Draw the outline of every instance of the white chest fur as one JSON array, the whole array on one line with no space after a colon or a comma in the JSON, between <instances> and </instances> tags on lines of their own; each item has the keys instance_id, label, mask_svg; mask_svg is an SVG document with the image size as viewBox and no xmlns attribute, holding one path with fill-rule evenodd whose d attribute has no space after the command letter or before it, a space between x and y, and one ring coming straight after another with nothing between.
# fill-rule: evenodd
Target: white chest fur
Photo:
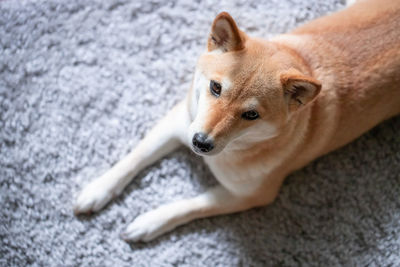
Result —
<instances>
[{"instance_id":1,"label":"white chest fur","mask_svg":"<svg viewBox=\"0 0 400 267\"><path fill-rule=\"evenodd\" d=\"M295 153L295 151L302 139L301 134L298 134L296 138L292 138L284 147L263 152L258 156L251 160L242 158L243 153L247 151L236 151L229 149L233 147L240 148L243 144L233 144L216 156L205 157L204 159L218 181L226 188L233 193L243 196L250 195L257 190L270 179L275 179L280 177L272 177L272 175L276 175L276 169L284 165L290 165L290 159ZM304 131L305 124L297 129L302 134ZM245 160L246 164L242 164Z\"/></svg>"},{"instance_id":2,"label":"white chest fur","mask_svg":"<svg viewBox=\"0 0 400 267\"><path fill-rule=\"evenodd\" d=\"M205 157L204 159L217 180L226 188L231 192L237 195L243 196L250 195L259 188L265 179L267 179L268 175L279 162L262 162L256 163L246 166L239 166L235 164L232 158L226 155L217 155L219 156Z\"/></svg>"}]
</instances>

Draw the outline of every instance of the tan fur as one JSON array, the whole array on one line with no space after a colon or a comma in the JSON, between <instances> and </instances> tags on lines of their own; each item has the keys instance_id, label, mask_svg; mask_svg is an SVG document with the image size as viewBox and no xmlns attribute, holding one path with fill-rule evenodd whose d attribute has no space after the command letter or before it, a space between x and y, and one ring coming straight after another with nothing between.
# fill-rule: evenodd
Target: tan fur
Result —
<instances>
[{"instance_id":1,"label":"tan fur","mask_svg":"<svg viewBox=\"0 0 400 267\"><path fill-rule=\"evenodd\" d=\"M242 50L229 51L222 54L204 54L199 61L199 67L205 70L207 76L217 80L221 77L228 77L232 80L233 88L223 96L215 100L207 116L206 131L215 138L217 144L220 136L229 135L246 127L246 124L257 123L240 120L241 104L248 98L256 95L262 106L257 108L262 119L275 123L280 133L275 137L234 152L230 151L213 156L222 168L249 168L268 162L277 155L277 151L285 150L290 143L296 143L283 162L264 178L265 186L257 190L261 195L266 190L270 190L271 179L276 181L276 193L284 177L290 172L303 166L317 157L327 153L351 141L380 122L400 112L400 2L392 1L363 1L345 10L314 21L295 30L291 34L279 37L269 42L245 36ZM314 83L317 88L315 101L300 107L286 109L282 96L285 84L297 79Z\"/></svg>"},{"instance_id":2,"label":"tan fur","mask_svg":"<svg viewBox=\"0 0 400 267\"><path fill-rule=\"evenodd\" d=\"M295 50L304 57L313 71L314 77L321 81L323 89L313 104L304 113L310 113L309 125L302 156L311 159L337 148L351 141L380 122L399 113L400 109L400 1L361 1L342 11L314 21L292 32L300 41L296 44L283 41L279 42ZM329 136L329 139L313 148L317 136ZM302 160L297 160L296 168L303 166Z\"/></svg>"}]
</instances>

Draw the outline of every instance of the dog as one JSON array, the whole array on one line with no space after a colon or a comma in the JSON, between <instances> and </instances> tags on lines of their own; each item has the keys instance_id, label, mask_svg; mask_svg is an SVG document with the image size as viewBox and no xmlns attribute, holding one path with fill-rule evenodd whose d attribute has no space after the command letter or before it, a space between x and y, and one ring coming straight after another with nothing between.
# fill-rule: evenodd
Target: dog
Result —
<instances>
[{"instance_id":1,"label":"dog","mask_svg":"<svg viewBox=\"0 0 400 267\"><path fill-rule=\"evenodd\" d=\"M269 40L250 37L238 28L232 17L226 12L220 13L213 21L205 52L198 60L191 88L186 98L175 106L145 137L135 149L103 175L86 186L77 198L74 208L76 214L98 211L123 190L140 171L183 144L189 147L197 154L201 155L220 184L193 198L170 203L138 216L120 236L127 241L149 241L181 225L198 218L237 212L269 204L274 201L286 176L315 159L350 142L382 121L400 113L400 1L367 0L357 2L341 11L315 20L302 26L287 34L280 35Z\"/></svg>"}]
</instances>

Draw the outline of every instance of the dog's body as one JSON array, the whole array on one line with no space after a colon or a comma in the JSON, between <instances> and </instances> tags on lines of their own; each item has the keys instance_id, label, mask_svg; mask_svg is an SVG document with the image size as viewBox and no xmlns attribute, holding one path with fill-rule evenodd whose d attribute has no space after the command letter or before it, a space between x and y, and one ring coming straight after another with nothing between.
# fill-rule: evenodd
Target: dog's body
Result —
<instances>
[{"instance_id":1,"label":"dog's body","mask_svg":"<svg viewBox=\"0 0 400 267\"><path fill-rule=\"evenodd\" d=\"M76 213L96 211L102 208L114 195L118 195L139 171L184 143L202 156L221 185L211 189L195 198L168 204L140 216L129 226L122 237L128 240L150 240L182 224L197 218L240 211L257 206L269 204L274 200L285 177L292 171L302 167L314 159L351 141L380 122L400 113L400 3L393 1L362 1L342 11L316 20L297 29L289 34L279 36L269 41L249 37L238 29L232 18L226 13L222 13L215 19L208 42L208 51L200 57L191 89L186 99L177 105L139 144L130 154L105 174L86 187L78 198L75 208Z\"/></svg>"}]
</instances>

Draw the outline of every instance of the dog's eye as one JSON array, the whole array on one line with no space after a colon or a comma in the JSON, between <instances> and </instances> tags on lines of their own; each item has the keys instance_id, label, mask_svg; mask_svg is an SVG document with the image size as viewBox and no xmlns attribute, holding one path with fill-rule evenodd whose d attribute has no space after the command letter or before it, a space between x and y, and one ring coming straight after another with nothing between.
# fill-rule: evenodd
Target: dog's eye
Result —
<instances>
[{"instance_id":1,"label":"dog's eye","mask_svg":"<svg viewBox=\"0 0 400 267\"><path fill-rule=\"evenodd\" d=\"M258 118L259 116L258 112L254 110L250 110L250 111L245 112L242 114L242 118L248 120L254 120Z\"/></svg>"},{"instance_id":2,"label":"dog's eye","mask_svg":"<svg viewBox=\"0 0 400 267\"><path fill-rule=\"evenodd\" d=\"M217 97L219 97L221 93L221 86L218 82L211 80L210 83L210 90L213 95Z\"/></svg>"}]
</instances>

